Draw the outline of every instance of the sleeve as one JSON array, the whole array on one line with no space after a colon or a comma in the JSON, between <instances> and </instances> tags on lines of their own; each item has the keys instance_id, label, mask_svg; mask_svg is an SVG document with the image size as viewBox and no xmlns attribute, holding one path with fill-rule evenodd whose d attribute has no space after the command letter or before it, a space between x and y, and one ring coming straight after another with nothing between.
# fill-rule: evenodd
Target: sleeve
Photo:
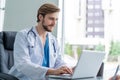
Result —
<instances>
[{"instance_id":1,"label":"sleeve","mask_svg":"<svg viewBox=\"0 0 120 80\"><path fill-rule=\"evenodd\" d=\"M15 42L14 45L14 56L15 66L19 72L25 75L33 80L40 80L45 77L46 71L47 73L48 68L43 67L37 64L32 63L29 55L29 52L27 40L27 33L19 32L18 32L16 36Z\"/></svg>"}]
</instances>

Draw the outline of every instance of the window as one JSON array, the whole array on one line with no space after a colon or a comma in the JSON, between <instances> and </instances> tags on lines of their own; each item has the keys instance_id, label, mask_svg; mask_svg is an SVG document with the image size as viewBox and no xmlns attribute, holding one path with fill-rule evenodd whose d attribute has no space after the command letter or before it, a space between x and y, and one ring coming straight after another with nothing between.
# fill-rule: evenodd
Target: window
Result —
<instances>
[{"instance_id":1,"label":"window","mask_svg":"<svg viewBox=\"0 0 120 80\"><path fill-rule=\"evenodd\" d=\"M77 32L73 32L74 33L78 32L77 33L77 39L79 40L77 41L75 40L72 41L75 43L74 46L79 45L80 48L81 44L82 44L81 50L82 49L86 49L86 43L87 45L87 49L92 49L92 50L96 47L92 46L94 47L88 47L92 44L98 46L98 49L101 50L101 49L107 51L108 54L109 53L110 53L114 55L117 52L115 51L114 53L110 52L108 52L109 50L108 50L111 45L109 43L111 38L115 37L116 33L115 36L113 33L116 32L117 31L113 30L115 27L113 29L113 26L118 26L118 30L119 29L120 23L118 22L120 18L119 9L117 10L116 8L116 11L118 12L114 12L114 9L113 10L114 13L109 14L108 13L109 9L110 11L110 6L114 4L114 5L116 5L115 2L119 2L119 0L81 0L81 2L84 1L86 1L86 5L80 9L82 10L80 11L84 11L83 14L81 12L82 17L80 21L75 20L75 21L72 18L72 22L71 24L69 21L69 19L64 22L67 22L68 23L70 27L68 28L68 29L73 26L75 30L73 30ZM71 44L67 47L70 48L70 52L74 53L72 55L72 56L76 56L76 53L75 55L73 50L73 52L71 51L72 49L73 44L69 43ZM70 9L72 9L73 8L68 8L66 9L65 7L66 10L69 9L71 10L71 12L68 12L67 16L68 15L73 12L75 11ZM105 71L105 75L108 75L113 73L108 73L112 71L110 70L106 72ZM101 3L103 2L101 1L105 1L106 3L105 2L105 8L101 8L104 7ZM74 23L74 22L79 22L79 25L73 24L72 23ZM106 61L108 57L108 59L109 61L109 56L107 55L105 56L108 56L104 58L106 58L105 61ZM82 38L84 37L85 39L81 40L83 39L79 38L79 36L80 38L82 33ZM115 49L116 45L112 45L113 49ZM74 0L68 0L67 4L71 2L69 1L73 1ZM113 55L112 59L113 61L115 57ZM76 25L78 29L75 29L74 25L75 27ZM105 20L107 21L104 21L104 15L106 19ZM72 6L74 6L74 1L72 4ZM85 22L84 23L84 18L87 21ZM73 15L68 16L71 17L75 15ZM106 5L107 4L108 4L111 3L110 5ZM110 33L110 31L112 32L114 32L112 33ZM78 41L82 41L80 43ZM72 38L75 36L70 37ZM85 9L82 8L86 7L85 8ZM87 39L90 38L90 40ZM106 66L109 67L109 65ZM66 15L64 16L65 17L66 17ZM118 51L120 50L119 48ZM108 79L103 79L106 80ZM81 5L83 5L82 3ZM76 9L75 7L74 9ZM68 18L66 18L64 18L66 19ZM64 27L66 27L65 25ZM65 33L67 33L66 31ZM80 44L76 44L78 43ZM117 46L119 46L118 44ZM117 60L116 58L115 60ZM84 16L86 17L83 17ZM107 28L104 28L105 27ZM119 40L120 42L120 39ZM115 66L114 67L115 69Z\"/></svg>"},{"instance_id":2,"label":"window","mask_svg":"<svg viewBox=\"0 0 120 80\"><path fill-rule=\"evenodd\" d=\"M94 22L92 20L88 20L88 24L92 24Z\"/></svg>"},{"instance_id":3,"label":"window","mask_svg":"<svg viewBox=\"0 0 120 80\"><path fill-rule=\"evenodd\" d=\"M88 5L88 9L93 9L95 7L92 5Z\"/></svg>"},{"instance_id":4,"label":"window","mask_svg":"<svg viewBox=\"0 0 120 80\"><path fill-rule=\"evenodd\" d=\"M93 13L90 13L89 11L88 16L93 16Z\"/></svg>"},{"instance_id":5,"label":"window","mask_svg":"<svg viewBox=\"0 0 120 80\"><path fill-rule=\"evenodd\" d=\"M100 5L95 5L95 9L100 9L101 8Z\"/></svg>"},{"instance_id":6,"label":"window","mask_svg":"<svg viewBox=\"0 0 120 80\"><path fill-rule=\"evenodd\" d=\"M90 27L86 30L89 32L93 32L93 28L91 27Z\"/></svg>"},{"instance_id":7,"label":"window","mask_svg":"<svg viewBox=\"0 0 120 80\"><path fill-rule=\"evenodd\" d=\"M103 32L105 30L103 28L95 27L95 32Z\"/></svg>"},{"instance_id":8,"label":"window","mask_svg":"<svg viewBox=\"0 0 120 80\"><path fill-rule=\"evenodd\" d=\"M100 16L100 13L99 12L95 12L95 16Z\"/></svg>"},{"instance_id":9,"label":"window","mask_svg":"<svg viewBox=\"0 0 120 80\"><path fill-rule=\"evenodd\" d=\"M0 0L0 31L2 31L4 18L5 6L5 0Z\"/></svg>"},{"instance_id":10,"label":"window","mask_svg":"<svg viewBox=\"0 0 120 80\"><path fill-rule=\"evenodd\" d=\"M100 20L95 20L95 24L99 24L100 22Z\"/></svg>"}]
</instances>

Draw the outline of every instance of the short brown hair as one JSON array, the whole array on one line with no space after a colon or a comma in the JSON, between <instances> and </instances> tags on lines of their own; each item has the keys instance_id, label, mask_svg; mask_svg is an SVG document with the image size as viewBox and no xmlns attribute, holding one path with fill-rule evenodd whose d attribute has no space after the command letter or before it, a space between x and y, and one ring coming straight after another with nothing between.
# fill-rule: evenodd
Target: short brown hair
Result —
<instances>
[{"instance_id":1,"label":"short brown hair","mask_svg":"<svg viewBox=\"0 0 120 80\"><path fill-rule=\"evenodd\" d=\"M41 14L44 18L45 15L50 13L59 12L60 10L56 5L49 3L45 3L47 4L43 4L38 10L37 15L37 22L41 21L39 19L39 14Z\"/></svg>"}]
</instances>

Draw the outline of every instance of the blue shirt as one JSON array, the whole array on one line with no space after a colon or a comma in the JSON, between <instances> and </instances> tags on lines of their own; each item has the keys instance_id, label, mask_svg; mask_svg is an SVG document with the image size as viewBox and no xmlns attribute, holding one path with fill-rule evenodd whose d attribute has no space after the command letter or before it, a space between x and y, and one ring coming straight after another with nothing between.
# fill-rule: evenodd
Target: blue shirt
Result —
<instances>
[{"instance_id":1,"label":"blue shirt","mask_svg":"<svg viewBox=\"0 0 120 80\"><path fill-rule=\"evenodd\" d=\"M49 67L49 44L48 33L46 36L46 40L44 48L44 56L42 66Z\"/></svg>"}]
</instances>

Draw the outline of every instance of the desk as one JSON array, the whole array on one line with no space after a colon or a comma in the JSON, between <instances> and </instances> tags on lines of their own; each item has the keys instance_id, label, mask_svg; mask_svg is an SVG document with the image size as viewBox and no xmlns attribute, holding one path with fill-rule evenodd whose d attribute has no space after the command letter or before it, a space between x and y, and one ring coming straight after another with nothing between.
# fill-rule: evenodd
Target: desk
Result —
<instances>
[{"instance_id":1,"label":"desk","mask_svg":"<svg viewBox=\"0 0 120 80\"><path fill-rule=\"evenodd\" d=\"M103 78L99 77L97 77L95 78L84 79L73 79L75 80L103 80ZM52 78L48 78L45 80L67 80L65 79L60 79ZM72 79L67 79L68 80L74 80Z\"/></svg>"}]
</instances>

